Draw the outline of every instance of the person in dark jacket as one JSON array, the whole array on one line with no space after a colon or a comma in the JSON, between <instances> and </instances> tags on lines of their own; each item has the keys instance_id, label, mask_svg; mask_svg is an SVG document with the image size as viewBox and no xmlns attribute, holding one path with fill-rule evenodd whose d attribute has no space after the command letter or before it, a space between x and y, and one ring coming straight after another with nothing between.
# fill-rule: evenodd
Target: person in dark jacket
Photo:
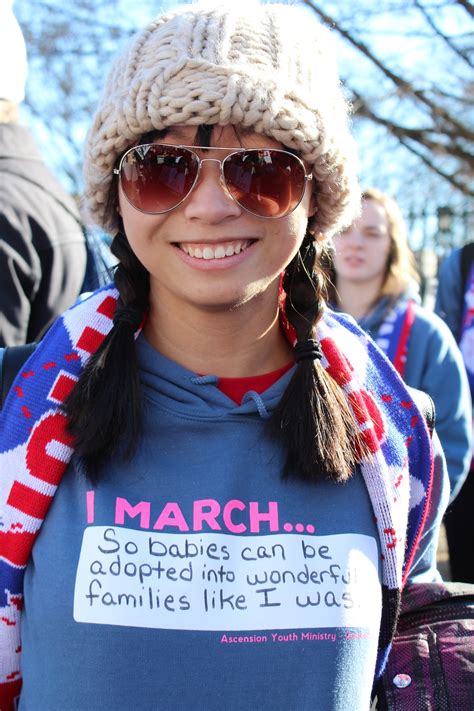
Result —
<instances>
[{"instance_id":1,"label":"person in dark jacket","mask_svg":"<svg viewBox=\"0 0 474 711\"><path fill-rule=\"evenodd\" d=\"M0 346L11 346L37 340L53 320L75 301L81 289L86 265L86 247L76 204L61 186L44 163L29 130L18 123L19 105L23 99L27 67L25 45L21 31L8 3L0 11L0 293Z\"/></svg>"},{"instance_id":2,"label":"person in dark jacket","mask_svg":"<svg viewBox=\"0 0 474 711\"><path fill-rule=\"evenodd\" d=\"M443 262L439 271L435 311L445 322L458 342L466 368L472 398L474 402L474 241L459 249L454 250ZM474 443L473 445L470 472L458 496L447 511L445 522L450 560L452 579L474 583L474 526L472 520L472 513L474 509ZM474 405L472 411L473 439L474 437Z\"/></svg>"}]
</instances>

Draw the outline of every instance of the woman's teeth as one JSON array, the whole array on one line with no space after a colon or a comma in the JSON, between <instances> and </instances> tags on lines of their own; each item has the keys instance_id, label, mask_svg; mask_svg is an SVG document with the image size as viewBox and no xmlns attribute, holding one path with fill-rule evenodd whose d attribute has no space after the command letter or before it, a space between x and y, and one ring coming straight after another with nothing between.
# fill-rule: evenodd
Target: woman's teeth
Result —
<instances>
[{"instance_id":1,"label":"woman's teeth","mask_svg":"<svg viewBox=\"0 0 474 711\"><path fill-rule=\"evenodd\" d=\"M195 258L208 260L215 259L221 259L232 256L239 253L247 248L249 244L249 240L243 240L229 243L217 245L193 246L189 244L180 244L179 247L186 253Z\"/></svg>"}]
</instances>

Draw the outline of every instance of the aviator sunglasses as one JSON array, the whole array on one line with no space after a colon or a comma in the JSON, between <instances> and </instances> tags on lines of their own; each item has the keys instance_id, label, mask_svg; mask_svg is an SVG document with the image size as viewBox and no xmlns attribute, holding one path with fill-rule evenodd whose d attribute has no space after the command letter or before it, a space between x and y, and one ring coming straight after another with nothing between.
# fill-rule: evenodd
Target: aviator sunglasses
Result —
<instances>
[{"instance_id":1,"label":"aviator sunglasses","mask_svg":"<svg viewBox=\"0 0 474 711\"><path fill-rule=\"evenodd\" d=\"M221 160L214 158L201 158L195 151L202 152L208 150L229 152L229 148L211 148L153 143L140 145L130 148L122 157L118 168L113 171L119 176L122 189L127 200L136 209L148 214L161 214L172 210L180 205L189 195L197 183L202 165L206 161L220 164L221 183L228 195L246 211L263 218L281 218L295 210L303 198L306 182L312 179L312 174L307 174L302 159L288 151L276 149L239 149L231 152Z\"/></svg>"}]
</instances>

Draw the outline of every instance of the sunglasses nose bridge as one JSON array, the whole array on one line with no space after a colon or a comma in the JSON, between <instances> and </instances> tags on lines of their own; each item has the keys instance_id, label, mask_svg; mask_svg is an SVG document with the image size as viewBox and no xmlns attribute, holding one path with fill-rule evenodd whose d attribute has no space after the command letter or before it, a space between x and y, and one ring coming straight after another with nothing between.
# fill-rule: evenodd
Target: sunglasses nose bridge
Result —
<instances>
[{"instance_id":1,"label":"sunglasses nose bridge","mask_svg":"<svg viewBox=\"0 0 474 711\"><path fill-rule=\"evenodd\" d=\"M197 185L201 177L202 168L204 163L209 162L219 163L220 173L220 179L222 184L222 177L223 173L222 168L222 161L216 158L202 158L198 157L198 169L193 188Z\"/></svg>"},{"instance_id":2,"label":"sunglasses nose bridge","mask_svg":"<svg viewBox=\"0 0 474 711\"><path fill-rule=\"evenodd\" d=\"M221 187L228 197L234 202L236 202L235 199L229 190L224 176L224 172L223 167L225 159L220 160L216 158L199 158L199 162L198 171L195 182L193 187L196 186L201 176L201 171L202 167L205 162L213 162L219 164L219 180Z\"/></svg>"},{"instance_id":3,"label":"sunglasses nose bridge","mask_svg":"<svg viewBox=\"0 0 474 711\"><path fill-rule=\"evenodd\" d=\"M204 163L209 162L211 162L218 163L221 175L222 175L222 171L223 161L219 159L215 158L200 158L199 161L199 173Z\"/></svg>"}]
</instances>

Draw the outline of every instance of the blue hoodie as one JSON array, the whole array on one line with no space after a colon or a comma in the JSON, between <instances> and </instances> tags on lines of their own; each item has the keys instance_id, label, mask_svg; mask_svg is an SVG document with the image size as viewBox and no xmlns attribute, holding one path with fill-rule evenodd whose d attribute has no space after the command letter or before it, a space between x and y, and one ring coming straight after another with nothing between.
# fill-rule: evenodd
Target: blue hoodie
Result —
<instances>
[{"instance_id":1,"label":"blue hoodie","mask_svg":"<svg viewBox=\"0 0 474 711\"><path fill-rule=\"evenodd\" d=\"M450 331L442 320L435 314L415 303L415 319L410 333L404 379L408 385L426 392L432 397L436 410L436 427L446 458L451 488L451 500L455 497L467 475L470 461L471 433L471 405L469 387L460 351ZM359 325L375 340L389 310L406 299L406 295L402 295L397 301L387 297L381 298L371 313L359 321Z\"/></svg>"},{"instance_id":2,"label":"blue hoodie","mask_svg":"<svg viewBox=\"0 0 474 711\"><path fill-rule=\"evenodd\" d=\"M95 490L76 470L81 467L77 461L66 471L32 551L25 578L24 595L21 711L195 709L205 711L250 709L320 709L366 711L369 706L381 616L380 545L368 492L358 470L345 485L321 481L317 486L280 478L285 451L266 434L265 423L289 382L291 370L261 395L250 392L238 406L218 389L215 376L197 376L160 355L140 336L137 343L145 407L143 439L132 461L112 460ZM428 519L411 574L411 580L435 579L432 551L445 502L442 476L436 476Z\"/></svg>"}]
</instances>

